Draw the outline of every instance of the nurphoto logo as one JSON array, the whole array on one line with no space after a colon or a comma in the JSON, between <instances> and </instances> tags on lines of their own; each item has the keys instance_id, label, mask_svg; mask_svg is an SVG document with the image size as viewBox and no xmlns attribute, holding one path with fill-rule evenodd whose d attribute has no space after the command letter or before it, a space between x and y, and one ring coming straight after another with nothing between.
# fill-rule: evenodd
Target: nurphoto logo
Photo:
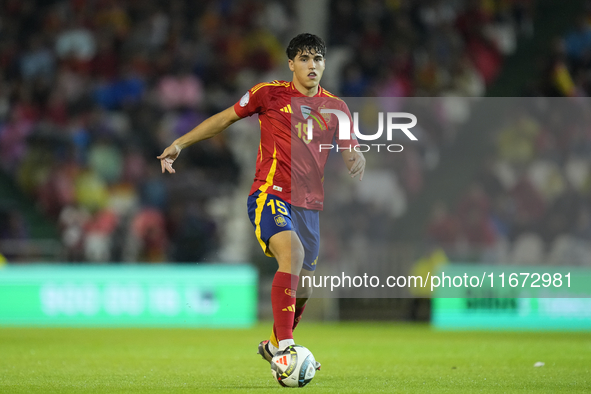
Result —
<instances>
[{"instance_id":1,"label":"nurphoto logo","mask_svg":"<svg viewBox=\"0 0 591 394\"><path fill-rule=\"evenodd\" d=\"M354 133L350 133L351 127L349 116L344 112L336 109L320 108L320 114L333 114L337 116L339 129L338 138L342 140L358 139L364 141L374 141L380 138L384 131L384 118L386 118L386 139L392 142L394 130L400 130L411 140L416 141L417 139L413 133L409 129L417 125L417 119L415 115L405 112L387 112L384 116L384 112L378 112L378 129L376 133L368 135L360 133L359 126L359 112L353 112L353 129ZM341 148L337 145L337 151L345 149L348 150L353 149L358 152L367 152L374 146L379 153L381 147L385 147L390 152L402 152L403 146L399 144L360 144L352 148ZM307 131L308 135L308 139L312 140L313 132L313 123L311 118L308 118ZM319 150L335 148L333 144L319 144ZM403 123L395 123L394 119L407 119L411 122Z\"/></svg>"}]
</instances>

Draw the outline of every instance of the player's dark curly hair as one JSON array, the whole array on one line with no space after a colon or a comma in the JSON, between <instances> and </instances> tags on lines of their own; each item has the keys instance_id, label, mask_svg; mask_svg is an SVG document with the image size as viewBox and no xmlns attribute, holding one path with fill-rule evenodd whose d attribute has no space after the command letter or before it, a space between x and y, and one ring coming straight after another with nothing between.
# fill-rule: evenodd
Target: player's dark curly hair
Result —
<instances>
[{"instance_id":1,"label":"player's dark curly hair","mask_svg":"<svg viewBox=\"0 0 591 394\"><path fill-rule=\"evenodd\" d=\"M286 53L289 59L294 60L298 53L309 53L314 52L320 54L324 57L326 53L326 47L325 43L322 38L312 34L308 33L302 33L293 38L290 42L286 50Z\"/></svg>"}]
</instances>

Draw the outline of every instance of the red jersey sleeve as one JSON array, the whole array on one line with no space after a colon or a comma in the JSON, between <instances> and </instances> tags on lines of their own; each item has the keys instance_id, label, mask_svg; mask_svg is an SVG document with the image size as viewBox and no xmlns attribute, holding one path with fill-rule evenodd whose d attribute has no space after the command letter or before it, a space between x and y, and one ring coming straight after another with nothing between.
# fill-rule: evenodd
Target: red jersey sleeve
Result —
<instances>
[{"instance_id":1,"label":"red jersey sleeve","mask_svg":"<svg viewBox=\"0 0 591 394\"><path fill-rule=\"evenodd\" d=\"M234 105L234 109L237 115L242 118L250 116L256 113L264 112L265 105L264 104L264 95L261 90L262 86L256 85L245 93L239 101Z\"/></svg>"}]
</instances>

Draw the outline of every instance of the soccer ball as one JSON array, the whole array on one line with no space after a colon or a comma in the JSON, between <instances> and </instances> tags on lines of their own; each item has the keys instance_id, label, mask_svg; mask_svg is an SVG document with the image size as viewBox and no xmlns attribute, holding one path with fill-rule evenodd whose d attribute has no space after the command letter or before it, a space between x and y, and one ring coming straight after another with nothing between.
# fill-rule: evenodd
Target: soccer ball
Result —
<instances>
[{"instance_id":1,"label":"soccer ball","mask_svg":"<svg viewBox=\"0 0 591 394\"><path fill-rule=\"evenodd\" d=\"M285 387L302 387L309 383L315 375L316 369L316 362L312 353L305 347L298 345L291 345L283 350L277 352L271 362L271 368L273 377L277 380L279 384Z\"/></svg>"}]
</instances>

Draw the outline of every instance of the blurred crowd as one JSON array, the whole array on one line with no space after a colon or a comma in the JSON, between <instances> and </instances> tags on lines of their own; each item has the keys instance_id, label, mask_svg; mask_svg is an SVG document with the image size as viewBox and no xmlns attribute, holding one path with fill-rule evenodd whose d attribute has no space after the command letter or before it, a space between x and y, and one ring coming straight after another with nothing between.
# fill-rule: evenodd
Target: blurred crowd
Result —
<instances>
[{"instance_id":1,"label":"blurred crowd","mask_svg":"<svg viewBox=\"0 0 591 394\"><path fill-rule=\"evenodd\" d=\"M289 5L278 2L243 1L63 0L59 1L7 0L1 4L0 21L0 166L59 228L69 261L200 261L215 251L219 243L217 227L207 208L210 200L233 189L240 169L223 135L203 143L181 158L176 165L184 168L177 177L162 177L155 157L173 140L191 129L208 116L234 103L242 79L255 78L273 68L283 58L281 41L291 26ZM3 239L26 238L26 224L18 213L3 206ZM22 222L9 226L5 224L14 220Z\"/></svg>"},{"instance_id":2,"label":"blurred crowd","mask_svg":"<svg viewBox=\"0 0 591 394\"><path fill-rule=\"evenodd\" d=\"M191 148L191 154L182 155L175 165L181 170L173 177L162 177L155 157L172 141L210 115L233 104L244 90L258 82L273 79L285 68L284 46L298 30L295 2L252 0L226 1L151 0L5 0L0 11L0 167L58 228L68 261L189 261L216 260L223 234L210 205L235 192L245 163L225 133ZM532 35L533 0L427 0L419 2L407 0L334 0L327 3L329 59L333 48L346 48L349 55L335 63L339 82L329 89L342 96L404 97L409 96L481 96L499 72L504 56L513 52L519 35ZM441 111L419 146L391 159L398 179L389 179L392 192L400 196L398 206L385 208L393 218L404 213L406 198L421 192L424 172L437 165L442 147L453 142L455 125L462 119L461 103L458 108ZM0 206L2 239L21 239L29 237L24 218L8 206Z\"/></svg>"},{"instance_id":3,"label":"blurred crowd","mask_svg":"<svg viewBox=\"0 0 591 394\"><path fill-rule=\"evenodd\" d=\"M476 261L538 265L591 265L591 131L590 100L578 98L538 98L511 99L514 110L507 116L502 127L494 132L495 154L486 161L476 178L460 199L454 210L441 203L436 204L427 232L430 238L444 247L450 256L464 256Z\"/></svg>"},{"instance_id":4,"label":"blurred crowd","mask_svg":"<svg viewBox=\"0 0 591 394\"><path fill-rule=\"evenodd\" d=\"M584 10L569 30L561 37L555 38L550 49L552 54L544 61L543 78L531 84L527 93L531 95L558 97L572 97L581 96L588 97L591 93L591 1L586 0Z\"/></svg>"},{"instance_id":5,"label":"blurred crowd","mask_svg":"<svg viewBox=\"0 0 591 394\"><path fill-rule=\"evenodd\" d=\"M517 38L521 36L529 37L533 35L534 0L431 0L417 1L346 0L331 2L330 42L336 45L343 45L353 49L354 55L345 67L340 92L343 96L396 97L418 96L427 97L452 95L466 97L483 95L487 85L494 81L500 70L504 56L513 52L516 48Z\"/></svg>"},{"instance_id":6,"label":"blurred crowd","mask_svg":"<svg viewBox=\"0 0 591 394\"><path fill-rule=\"evenodd\" d=\"M527 88L527 95L544 97L529 97L513 102L514 109L504 121L504 126L493 133L495 153L484 162L479 174L460 199L456 207L449 207L441 202L434 206L427 232L430 240L444 246L449 255L478 261L504 262L516 264L591 265L591 132L591 123L589 102L591 75L591 2L586 2L585 10L567 33L553 41L541 78Z\"/></svg>"},{"instance_id":7,"label":"blurred crowd","mask_svg":"<svg viewBox=\"0 0 591 394\"><path fill-rule=\"evenodd\" d=\"M385 137L373 142L386 144L399 143L405 148L399 153L367 151L367 170L362 183L351 183L342 172L342 162L336 154L329 160L326 171L325 189L331 203L326 205L322 222L327 231L322 232L324 258L338 263L346 259L354 261L386 261L392 271L391 257L383 246L392 243L390 235L397 219L405 213L409 204L423 192L426 174L437 167L449 147L455 143L457 131L470 115L471 97L483 96L500 71L504 57L516 51L518 37L530 38L533 34L534 1L345 1L331 1L331 18L330 39L332 43L352 48L353 56L344 64L339 93L344 97L381 97L380 101L347 99L351 111L360 111L361 129L375 132L378 111L400 111L414 113L421 123L412 129L418 140L410 142L401 132L393 141L387 141ZM425 99L403 100L402 97L429 97ZM367 122L364 111L372 118Z\"/></svg>"}]
</instances>

